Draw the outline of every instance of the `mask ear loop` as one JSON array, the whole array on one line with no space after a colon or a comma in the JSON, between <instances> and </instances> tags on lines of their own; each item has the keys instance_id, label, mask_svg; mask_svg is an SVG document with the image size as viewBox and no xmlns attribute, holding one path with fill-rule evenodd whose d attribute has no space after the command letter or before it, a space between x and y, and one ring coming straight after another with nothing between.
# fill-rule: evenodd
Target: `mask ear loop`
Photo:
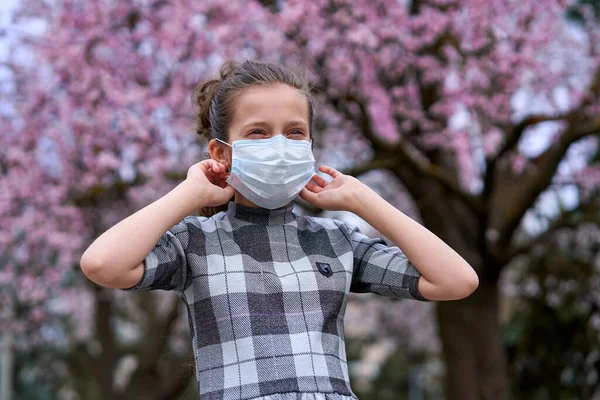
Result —
<instances>
[{"instance_id":1,"label":"mask ear loop","mask_svg":"<svg viewBox=\"0 0 600 400\"><path fill-rule=\"evenodd\" d=\"M215 138L215 140L228 146L233 147L230 144L218 138Z\"/></svg>"},{"instance_id":2,"label":"mask ear loop","mask_svg":"<svg viewBox=\"0 0 600 400\"><path fill-rule=\"evenodd\" d=\"M218 138L215 138L215 140L228 146L232 147L231 145L224 141ZM226 172L228 173L230 172L230 168L226 168Z\"/></svg>"}]
</instances>

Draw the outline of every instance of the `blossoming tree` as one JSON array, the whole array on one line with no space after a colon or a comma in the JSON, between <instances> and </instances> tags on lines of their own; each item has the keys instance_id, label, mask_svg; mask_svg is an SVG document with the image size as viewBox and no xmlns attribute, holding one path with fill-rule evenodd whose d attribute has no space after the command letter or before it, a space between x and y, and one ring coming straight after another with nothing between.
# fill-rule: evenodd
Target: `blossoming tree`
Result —
<instances>
[{"instance_id":1,"label":"blossoming tree","mask_svg":"<svg viewBox=\"0 0 600 400\"><path fill-rule=\"evenodd\" d=\"M79 257L91 240L129 213L167 191L202 154L192 131L191 89L227 59L258 58L307 67L321 83L319 133L320 160L333 163L357 176L374 169L387 170L406 187L425 225L465 257L480 275L480 288L466 300L437 304L437 319L447 367L448 399L509 399L506 363L498 322L498 280L505 266L519 255L536 249L557 228L591 219L600 179L599 166L583 154L584 164L575 171L560 168L575 143L591 148L597 146L600 127L600 26L582 6L583 23L574 29L564 18L571 4L563 1L393 0L236 1L138 0L129 2L64 0L59 6L29 0L18 14L18 18L41 17L49 24L43 37L25 37L32 57L18 57L2 66L15 85L2 93L7 105L2 110L0 205L3 229L0 233L2 308L14 320L9 329L20 334L17 346L33 348L53 335L38 327L54 326L49 315L65 315L78 357L72 371L85 373L77 367L98 359L104 368L87 372L97 377L101 398L116 398L112 374L123 354L138 354L139 362L127 390L148 390L154 363L167 346L165 338L174 328L178 306L139 300L143 318L133 321L151 332L134 351L115 336L113 319L129 302L120 294L85 284L78 271ZM575 186L581 194L574 210L561 212L540 235L523 235L524 223L545 192ZM186 384L172 380L146 398L169 398ZM525 151L522 143L544 134L547 139L536 155ZM100 353L82 344L90 335L101 343ZM181 364L181 359L165 360L168 369Z\"/></svg>"}]
</instances>

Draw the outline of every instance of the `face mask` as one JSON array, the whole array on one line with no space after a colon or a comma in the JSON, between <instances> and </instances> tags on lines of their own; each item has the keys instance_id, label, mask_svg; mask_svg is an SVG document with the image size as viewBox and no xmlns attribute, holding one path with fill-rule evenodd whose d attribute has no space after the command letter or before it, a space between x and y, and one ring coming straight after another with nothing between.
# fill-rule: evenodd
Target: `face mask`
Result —
<instances>
[{"instance_id":1,"label":"face mask","mask_svg":"<svg viewBox=\"0 0 600 400\"><path fill-rule=\"evenodd\" d=\"M311 142L304 140L292 140L279 134L267 139L235 140L232 146L219 139L215 140L232 147L232 166L227 182L247 199L260 207L271 209L282 207L292 201L309 181L315 172L315 160L312 153Z\"/></svg>"}]
</instances>

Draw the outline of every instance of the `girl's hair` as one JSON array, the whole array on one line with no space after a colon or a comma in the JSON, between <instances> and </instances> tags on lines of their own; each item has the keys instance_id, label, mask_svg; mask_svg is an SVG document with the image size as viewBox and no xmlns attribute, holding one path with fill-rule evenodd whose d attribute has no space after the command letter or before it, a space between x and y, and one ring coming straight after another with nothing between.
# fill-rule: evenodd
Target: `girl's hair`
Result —
<instances>
[{"instance_id":1,"label":"girl's hair","mask_svg":"<svg viewBox=\"0 0 600 400\"><path fill-rule=\"evenodd\" d=\"M313 129L313 110L314 104L313 91L315 87L312 82L304 72L297 72L280 65L272 63L247 60L241 63L231 61L225 62L221 68L219 79L212 79L201 83L193 90L193 101L197 111L195 116L196 130L197 134L209 140L215 138L228 142L228 129L233 117L235 98L244 90L255 85L260 85L281 83L297 89L306 97L309 111L309 127L311 136Z\"/></svg>"},{"instance_id":2,"label":"girl's hair","mask_svg":"<svg viewBox=\"0 0 600 400\"><path fill-rule=\"evenodd\" d=\"M196 86L192 94L192 100L196 109L195 122L197 134L209 140L215 138L228 142L229 138L229 129L233 116L236 97L244 90L255 85L264 85L281 83L297 89L306 97L309 113L309 135L312 136L314 122L314 92L315 86L304 71L293 71L281 65L265 62L247 60L241 63L233 61L227 61L222 65L219 78L205 81ZM199 215L209 216L226 208L226 205L218 207L207 207L200 210Z\"/></svg>"}]
</instances>

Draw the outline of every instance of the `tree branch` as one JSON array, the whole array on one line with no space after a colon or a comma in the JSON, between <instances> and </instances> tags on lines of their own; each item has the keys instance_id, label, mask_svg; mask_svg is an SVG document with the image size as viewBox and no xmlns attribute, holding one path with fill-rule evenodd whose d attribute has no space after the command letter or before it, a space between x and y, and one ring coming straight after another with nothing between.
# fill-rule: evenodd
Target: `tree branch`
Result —
<instances>
[{"instance_id":1,"label":"tree branch","mask_svg":"<svg viewBox=\"0 0 600 400\"><path fill-rule=\"evenodd\" d=\"M436 164L431 162L416 149L406 140L401 140L399 144L391 147L376 136L366 103L351 94L346 94L331 101L333 105L348 118L358 124L363 135L371 142L375 152L375 157L370 163L354 168L346 173L353 176L357 176L372 169L381 168L389 169L398 165L399 161L403 161L414 171L438 183L460 197L475 213L480 214L484 212L484 204L476 197L466 192L454 181L453 177ZM360 116L353 115L345 104L348 100L359 106Z\"/></svg>"},{"instance_id":2,"label":"tree branch","mask_svg":"<svg viewBox=\"0 0 600 400\"><path fill-rule=\"evenodd\" d=\"M377 154L374 158L368 162L354 167L348 170L343 172L344 174L356 177L373 170L380 169L391 169L398 164L398 157L391 154L381 155Z\"/></svg>"},{"instance_id":3,"label":"tree branch","mask_svg":"<svg viewBox=\"0 0 600 400\"><path fill-rule=\"evenodd\" d=\"M553 115L532 115L525 118L515 125L511 127L510 131L507 135L506 140L501 148L496 155L495 158L500 158L507 152L512 149L515 148L526 129L531 126L543 122L566 120L568 120L574 116L573 112L567 114Z\"/></svg>"},{"instance_id":4,"label":"tree branch","mask_svg":"<svg viewBox=\"0 0 600 400\"><path fill-rule=\"evenodd\" d=\"M278 4L279 2L276 0L259 0L259 1L264 7L269 9L272 13L276 13L280 11L280 8Z\"/></svg>"},{"instance_id":5,"label":"tree branch","mask_svg":"<svg viewBox=\"0 0 600 400\"><path fill-rule=\"evenodd\" d=\"M510 208L506 213L506 221L504 225L499 228L499 243L509 243L511 238L527 210L532 207L534 203L541 193L548 188L559 164L572 143L583 138L600 132L600 118L593 118L574 126L572 125L566 129L558 140L543 153L532 161L536 168L536 172L524 177L514 188L516 195Z\"/></svg>"},{"instance_id":6,"label":"tree branch","mask_svg":"<svg viewBox=\"0 0 600 400\"><path fill-rule=\"evenodd\" d=\"M144 184L149 180L144 176L138 174L134 180L130 182L126 182L119 178L118 178L110 185L94 185L84 192L74 192L69 197L74 204L80 207L91 206L97 205L101 200L116 199L122 199L126 197L124 195L128 188Z\"/></svg>"},{"instance_id":7,"label":"tree branch","mask_svg":"<svg viewBox=\"0 0 600 400\"><path fill-rule=\"evenodd\" d=\"M427 161L427 159L421 160L414 155L409 143L403 140L395 149L398 153L400 161L408 165L414 172L419 174L426 178L436 182L459 197L475 214L480 215L485 212L485 205L478 196L472 195L464 191L454 179L454 178L438 165L434 163Z\"/></svg>"},{"instance_id":8,"label":"tree branch","mask_svg":"<svg viewBox=\"0 0 600 400\"><path fill-rule=\"evenodd\" d=\"M552 116L550 115L532 115L522 120L517 124L509 127L505 142L496 154L486 159L486 174L484 180L483 198L487 199L492 192L494 185L494 180L497 168L498 161L508 152L516 147L526 129L541 122L558 121L565 121L570 125L575 124L580 117L577 111L585 108L598 98L600 91L600 68L598 68L595 73L587 93L582 99L581 103L573 108L571 112Z\"/></svg>"},{"instance_id":9,"label":"tree branch","mask_svg":"<svg viewBox=\"0 0 600 400\"><path fill-rule=\"evenodd\" d=\"M496 154L486 157L486 171L484 179L484 186L482 195L484 199L488 199L492 192L495 185L495 180L499 160L508 152L516 147L526 129L541 122L558 121L567 119L573 116L570 114L553 116L547 115L532 115L522 120L517 124L510 127L507 133L505 142Z\"/></svg>"},{"instance_id":10,"label":"tree branch","mask_svg":"<svg viewBox=\"0 0 600 400\"><path fill-rule=\"evenodd\" d=\"M355 123L364 137L370 142L375 151L386 149L389 145L379 138L375 132L371 119L369 115L367 101L358 99L357 97L350 93L346 93L337 97L330 97L330 103L341 113L347 118ZM360 114L358 115L353 114L348 107L348 103L353 103L359 108Z\"/></svg>"},{"instance_id":11,"label":"tree branch","mask_svg":"<svg viewBox=\"0 0 600 400\"><path fill-rule=\"evenodd\" d=\"M563 228L575 228L586 222L593 223L600 227L600 215L593 205L589 204L570 211L565 211L557 218L551 222L547 230L540 234L521 244L510 247L503 262L506 263L516 256L529 253L537 246L548 244L554 238L557 231Z\"/></svg>"}]
</instances>

